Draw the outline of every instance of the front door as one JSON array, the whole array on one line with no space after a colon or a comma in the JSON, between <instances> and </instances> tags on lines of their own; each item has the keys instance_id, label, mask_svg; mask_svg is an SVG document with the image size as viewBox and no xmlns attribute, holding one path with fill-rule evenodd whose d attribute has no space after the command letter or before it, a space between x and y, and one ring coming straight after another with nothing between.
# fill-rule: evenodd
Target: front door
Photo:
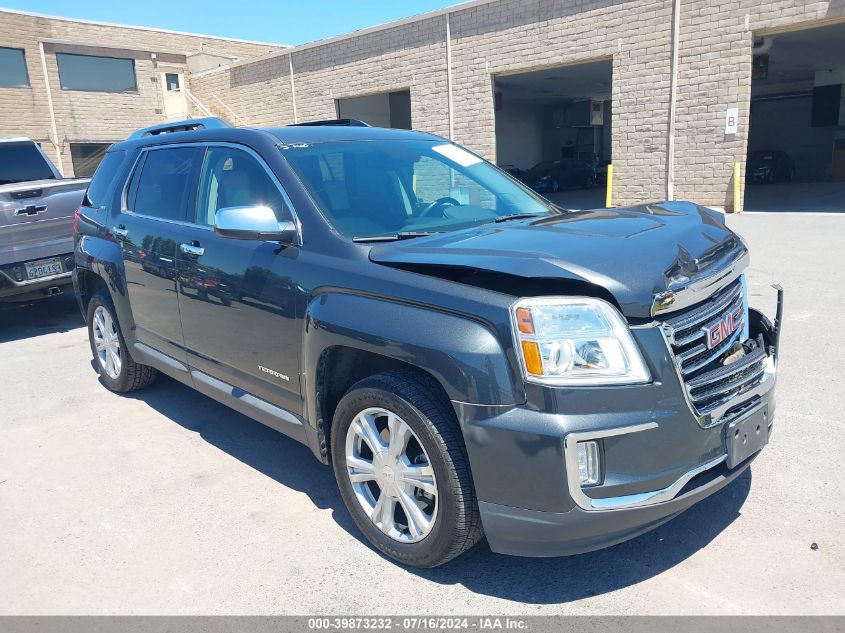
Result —
<instances>
[{"instance_id":1,"label":"front door","mask_svg":"<svg viewBox=\"0 0 845 633\"><path fill-rule=\"evenodd\" d=\"M280 221L292 218L278 183L260 158L249 150L228 145L208 147L200 176L194 224L177 247L179 300L182 328L190 365L251 394L297 414L303 412L299 376L299 361L302 332L295 317L296 286L293 282L299 248L272 242L226 238L215 234L213 227L216 210L227 207L262 205L272 207Z\"/></svg>"},{"instance_id":2,"label":"front door","mask_svg":"<svg viewBox=\"0 0 845 633\"><path fill-rule=\"evenodd\" d=\"M135 168L126 196L125 207L114 219L113 232L122 244L127 291L135 326L133 333L136 340L181 361L186 361L176 292L177 262L176 258L177 246L182 240L182 233L189 208L193 208L198 172L202 150L196 147L153 148L143 152Z\"/></svg>"}]
</instances>

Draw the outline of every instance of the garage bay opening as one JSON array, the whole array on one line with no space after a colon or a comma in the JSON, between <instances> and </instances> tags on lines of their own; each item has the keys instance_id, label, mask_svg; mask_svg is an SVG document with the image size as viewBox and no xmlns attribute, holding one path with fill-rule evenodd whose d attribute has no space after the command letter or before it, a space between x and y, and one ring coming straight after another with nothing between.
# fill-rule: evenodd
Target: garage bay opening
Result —
<instances>
[{"instance_id":1,"label":"garage bay opening","mask_svg":"<svg viewBox=\"0 0 845 633\"><path fill-rule=\"evenodd\" d=\"M337 107L338 117L342 119L356 119L375 127L380 127L402 129L412 129L410 90L395 91L348 98L337 99Z\"/></svg>"},{"instance_id":2,"label":"garage bay opening","mask_svg":"<svg viewBox=\"0 0 845 633\"><path fill-rule=\"evenodd\" d=\"M607 60L497 76L494 81L497 163L529 186L562 206L573 208L596 208L604 206L607 167L611 160L611 120L612 60Z\"/></svg>"},{"instance_id":3,"label":"garage bay opening","mask_svg":"<svg viewBox=\"0 0 845 633\"><path fill-rule=\"evenodd\" d=\"M845 212L845 50L845 23L757 37L754 48L749 137L746 173L745 210Z\"/></svg>"}]
</instances>

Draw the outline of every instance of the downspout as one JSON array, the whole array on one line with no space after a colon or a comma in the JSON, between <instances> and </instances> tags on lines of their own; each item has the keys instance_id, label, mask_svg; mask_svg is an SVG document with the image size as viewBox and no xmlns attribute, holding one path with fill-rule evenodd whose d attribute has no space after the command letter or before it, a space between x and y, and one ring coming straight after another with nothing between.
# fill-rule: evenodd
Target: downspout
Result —
<instances>
[{"instance_id":1,"label":"downspout","mask_svg":"<svg viewBox=\"0 0 845 633\"><path fill-rule=\"evenodd\" d=\"M45 83L48 108L51 124L52 137L51 141L55 148L59 172L64 176L64 170L62 152L62 148L59 139L50 83L48 73L45 53L43 41L39 40L39 49L41 65Z\"/></svg>"},{"instance_id":2,"label":"downspout","mask_svg":"<svg viewBox=\"0 0 845 633\"><path fill-rule=\"evenodd\" d=\"M446 59L447 81L448 124L449 139L454 141L454 119L453 112L454 108L452 86L452 73L451 42L450 13L446 13Z\"/></svg>"},{"instance_id":3,"label":"downspout","mask_svg":"<svg viewBox=\"0 0 845 633\"><path fill-rule=\"evenodd\" d=\"M294 119L294 123L298 123L298 117L296 99L295 85L294 76L294 71L292 61L292 53L288 54L289 62L289 68L290 86L292 98L293 112Z\"/></svg>"},{"instance_id":4,"label":"downspout","mask_svg":"<svg viewBox=\"0 0 845 633\"><path fill-rule=\"evenodd\" d=\"M666 197L668 201L674 199L674 169L675 147L675 129L677 86L679 47L679 35L681 7L681 0L673 0L673 15L671 49L670 94L667 152L666 179Z\"/></svg>"}]
</instances>

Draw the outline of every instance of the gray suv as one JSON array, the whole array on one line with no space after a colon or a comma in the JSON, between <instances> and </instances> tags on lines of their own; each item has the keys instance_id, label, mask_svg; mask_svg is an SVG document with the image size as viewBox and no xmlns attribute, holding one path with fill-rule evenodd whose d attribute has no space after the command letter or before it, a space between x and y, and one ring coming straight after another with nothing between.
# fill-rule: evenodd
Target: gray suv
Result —
<instances>
[{"instance_id":1,"label":"gray suv","mask_svg":"<svg viewBox=\"0 0 845 633\"><path fill-rule=\"evenodd\" d=\"M89 332L92 353L104 386L120 393L149 386L161 372L307 445L318 460L333 467L343 500L359 529L378 550L404 564L427 568L447 562L486 536L493 551L526 556L566 555L606 547L650 530L727 485L745 470L769 439L773 417L779 325L748 306L745 277L749 251L716 212L687 202L663 202L622 209L568 210L558 208L475 154L440 137L416 132L333 125L241 130L209 119L144 129L109 150L94 178L80 212L75 247L74 283Z\"/></svg>"}]
</instances>

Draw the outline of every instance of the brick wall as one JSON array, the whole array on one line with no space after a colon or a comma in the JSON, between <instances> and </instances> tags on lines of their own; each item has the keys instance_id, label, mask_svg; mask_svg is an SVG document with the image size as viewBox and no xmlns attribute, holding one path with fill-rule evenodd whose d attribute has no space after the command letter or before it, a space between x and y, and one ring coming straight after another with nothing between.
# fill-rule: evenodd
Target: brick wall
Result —
<instances>
[{"instance_id":1,"label":"brick wall","mask_svg":"<svg viewBox=\"0 0 845 633\"><path fill-rule=\"evenodd\" d=\"M741 183L744 187L745 161L748 138L753 44L754 34L771 29L801 25L811 26L845 17L845 2L838 0L819 2L796 0L776 0L764 3L748 0L721 3L710 0L684 0L680 26L677 109L676 121L675 198L693 200L708 205L732 207L734 162L740 162ZM737 105L740 111L738 134L730 136L725 135L726 108Z\"/></svg>"},{"instance_id":2,"label":"brick wall","mask_svg":"<svg viewBox=\"0 0 845 633\"><path fill-rule=\"evenodd\" d=\"M455 9L450 13L454 138L492 161L496 157L493 75L610 58L613 62L612 111L612 149L615 172L614 203L625 204L666 197L671 69L672 0L498 0ZM744 165L748 134L753 32L845 19L845 0L779 0L763 3L752 0L682 0L678 51L674 177L676 198L692 199L708 205L731 207L733 163ZM449 113L446 78L446 18L443 14L292 50L298 120L335 117L334 98L411 88L413 128L447 135ZM293 123L288 55L191 78L191 88L216 112L231 119L233 110L246 123L261 125ZM725 109L731 105L740 107L740 131L731 138L724 135Z\"/></svg>"},{"instance_id":3,"label":"brick wall","mask_svg":"<svg viewBox=\"0 0 845 633\"><path fill-rule=\"evenodd\" d=\"M167 71L184 72L186 54L206 49L242 59L258 56L282 48L203 36L185 35L127 27L93 24L0 11L0 46L24 49L30 84L30 88L0 88L0 134L28 136L40 142L47 153L61 167L65 175L73 175L68 143L82 141L114 141L122 139L139 127L164 121L159 73ZM138 92L122 94L62 90L59 82L55 51L133 58L135 63ZM39 40L58 40L85 43L85 47L44 43L45 57L57 123L58 139L52 139L46 85L39 48ZM61 161L57 156L53 140L57 140L62 149ZM150 51L157 51L155 60L151 58Z\"/></svg>"}]
</instances>

